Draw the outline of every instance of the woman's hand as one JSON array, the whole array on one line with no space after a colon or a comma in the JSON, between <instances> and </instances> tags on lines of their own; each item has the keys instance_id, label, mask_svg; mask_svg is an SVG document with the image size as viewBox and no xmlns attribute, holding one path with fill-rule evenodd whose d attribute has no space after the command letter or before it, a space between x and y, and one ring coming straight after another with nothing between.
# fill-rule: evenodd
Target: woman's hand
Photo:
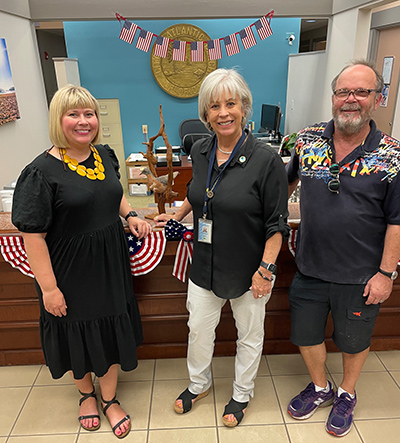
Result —
<instances>
[{"instance_id":1,"label":"woman's hand","mask_svg":"<svg viewBox=\"0 0 400 443\"><path fill-rule=\"evenodd\" d=\"M257 270L253 275L252 280L252 285L250 288L253 292L253 297L256 299L264 297L270 294L272 290L272 282L262 278L259 274ZM273 278L271 277L273 276L269 277L267 278Z\"/></svg>"},{"instance_id":2,"label":"woman's hand","mask_svg":"<svg viewBox=\"0 0 400 443\"><path fill-rule=\"evenodd\" d=\"M50 291L43 291L43 303L46 311L55 316L60 317L67 315L67 307L64 296L57 286L54 290Z\"/></svg>"},{"instance_id":3,"label":"woman's hand","mask_svg":"<svg viewBox=\"0 0 400 443\"><path fill-rule=\"evenodd\" d=\"M151 231L152 233L152 228L150 224L146 221L138 217L129 217L127 221L129 226L130 231L137 237L140 239L147 236Z\"/></svg>"},{"instance_id":4,"label":"woman's hand","mask_svg":"<svg viewBox=\"0 0 400 443\"><path fill-rule=\"evenodd\" d=\"M169 214L164 213L160 214L153 219L156 224L157 227L164 227L169 219L173 218L173 214Z\"/></svg>"}]
</instances>

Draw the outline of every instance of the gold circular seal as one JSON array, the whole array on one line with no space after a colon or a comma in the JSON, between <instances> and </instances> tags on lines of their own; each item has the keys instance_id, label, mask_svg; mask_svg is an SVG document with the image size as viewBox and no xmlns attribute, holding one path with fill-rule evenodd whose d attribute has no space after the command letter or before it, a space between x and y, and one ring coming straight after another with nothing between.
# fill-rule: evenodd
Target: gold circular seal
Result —
<instances>
[{"instance_id":1,"label":"gold circular seal","mask_svg":"<svg viewBox=\"0 0 400 443\"><path fill-rule=\"evenodd\" d=\"M191 62L190 45L186 45L186 56L184 62L172 60L172 42L170 41L166 58L159 57L154 55L155 43L154 43L151 54L151 67L154 78L162 89L170 95L181 98L189 98L197 96L203 79L218 67L218 60L209 60L207 45L204 44L204 62ZM184 41L201 41L205 42L212 39L202 30L196 26L188 24L177 24L169 27L160 33L160 36L173 40Z\"/></svg>"}]
</instances>

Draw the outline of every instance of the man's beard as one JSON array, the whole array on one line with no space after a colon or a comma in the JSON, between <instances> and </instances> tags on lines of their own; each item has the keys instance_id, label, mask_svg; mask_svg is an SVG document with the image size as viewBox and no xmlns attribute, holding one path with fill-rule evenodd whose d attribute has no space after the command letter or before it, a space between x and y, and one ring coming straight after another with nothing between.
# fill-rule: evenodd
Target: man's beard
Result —
<instances>
[{"instance_id":1,"label":"man's beard","mask_svg":"<svg viewBox=\"0 0 400 443\"><path fill-rule=\"evenodd\" d=\"M345 134L352 135L359 132L370 120L372 116L374 109L373 105L368 109L363 109L356 103L353 104L345 104L338 109L332 106L332 113L336 128ZM360 112L357 118L351 116L347 117L340 112L347 110L356 110Z\"/></svg>"}]
</instances>

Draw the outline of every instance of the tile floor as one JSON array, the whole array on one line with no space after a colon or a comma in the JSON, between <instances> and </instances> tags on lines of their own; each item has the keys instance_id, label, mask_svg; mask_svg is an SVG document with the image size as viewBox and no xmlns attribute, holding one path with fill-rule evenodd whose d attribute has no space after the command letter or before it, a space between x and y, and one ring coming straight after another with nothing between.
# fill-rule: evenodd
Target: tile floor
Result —
<instances>
[{"instance_id":1,"label":"tile floor","mask_svg":"<svg viewBox=\"0 0 400 443\"><path fill-rule=\"evenodd\" d=\"M236 428L223 427L221 416L225 404L231 396L234 357L219 357L213 359L213 389L209 396L198 402L190 413L183 415L176 414L172 407L175 398L186 388L188 383L185 359L141 360L137 369L130 373L121 373L117 397L132 417L132 431L123 442L148 443L186 442L195 443L273 443L332 442L338 440L324 431L324 422L329 412L329 408L318 410L310 419L303 422L292 419L286 412L286 406L291 397L304 388L309 381L306 369L299 355L263 355L256 383L255 397L250 403L242 424ZM88 432L80 429L77 419L79 396L68 375L57 381L52 380L45 366L29 366L0 367L0 443L103 443L116 442L106 420L102 419L102 426L98 432ZM343 439L349 443L391 443L400 441L400 351L370 352L357 386L358 402L353 430ZM341 354L328 354L327 373L336 386L341 380Z\"/></svg>"}]
</instances>

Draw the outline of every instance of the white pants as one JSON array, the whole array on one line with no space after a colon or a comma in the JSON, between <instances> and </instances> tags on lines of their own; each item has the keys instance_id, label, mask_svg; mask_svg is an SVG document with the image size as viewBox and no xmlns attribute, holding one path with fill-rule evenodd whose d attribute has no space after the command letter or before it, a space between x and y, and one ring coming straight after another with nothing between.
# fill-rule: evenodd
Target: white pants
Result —
<instances>
[{"instance_id":1,"label":"white pants","mask_svg":"<svg viewBox=\"0 0 400 443\"><path fill-rule=\"evenodd\" d=\"M186 306L189 312L189 318L188 325L190 330L189 335L187 361L190 380L189 391L194 394L199 394L207 390L211 385L212 380L211 373L211 364L214 348L215 330L220 320L221 310L227 300L218 297L211 291L201 288L189 280L187 302ZM237 345L237 350L235 358L235 378L233 384L233 399L239 402L248 402L254 395L254 382L258 369L262 353L264 337L265 306L271 294L261 298L255 299L250 289L237 299L229 299L238 334Z\"/></svg>"}]
</instances>

